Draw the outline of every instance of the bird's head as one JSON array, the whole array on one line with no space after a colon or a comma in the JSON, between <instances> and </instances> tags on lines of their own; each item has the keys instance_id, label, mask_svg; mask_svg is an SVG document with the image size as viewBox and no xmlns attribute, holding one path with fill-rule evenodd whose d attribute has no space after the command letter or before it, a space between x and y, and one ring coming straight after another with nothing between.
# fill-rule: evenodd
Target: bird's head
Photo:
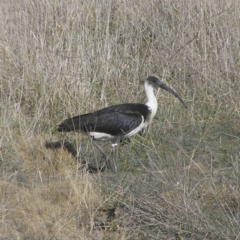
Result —
<instances>
[{"instance_id":1,"label":"bird's head","mask_svg":"<svg viewBox=\"0 0 240 240\"><path fill-rule=\"evenodd\" d=\"M155 88L161 88L171 93L177 98L180 100L180 101L184 106L186 109L186 105L179 95L173 90L166 85L162 82L160 81L158 77L154 76L149 76L145 81L145 83Z\"/></svg>"}]
</instances>

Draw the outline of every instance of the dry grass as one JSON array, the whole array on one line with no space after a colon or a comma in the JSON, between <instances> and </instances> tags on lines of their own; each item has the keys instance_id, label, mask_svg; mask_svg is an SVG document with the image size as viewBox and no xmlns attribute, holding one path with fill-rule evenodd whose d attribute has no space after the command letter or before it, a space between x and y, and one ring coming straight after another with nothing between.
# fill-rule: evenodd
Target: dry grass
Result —
<instances>
[{"instance_id":1,"label":"dry grass","mask_svg":"<svg viewBox=\"0 0 240 240\"><path fill-rule=\"evenodd\" d=\"M203 1L156 1L121 1L75 0L29 1L3 0L0 4L0 92L0 171L0 239L179 239L222 239L235 240L240 239L240 154L239 150L240 140L239 110L240 106L240 55L240 2L235 0ZM95 174L91 174L81 168L81 163L77 163L65 149L45 149L45 141L58 141L65 138L80 149L80 162L86 162L96 166L102 163L101 157L86 138L74 133L61 135L56 132L56 125L68 116L81 114L114 104L125 102L142 102L144 94L140 81L153 74L158 75L181 95L188 105L187 112L174 97L164 92L158 94L159 109L148 136L135 136L129 143L119 146L119 167L121 180L117 181L111 171Z\"/></svg>"}]
</instances>

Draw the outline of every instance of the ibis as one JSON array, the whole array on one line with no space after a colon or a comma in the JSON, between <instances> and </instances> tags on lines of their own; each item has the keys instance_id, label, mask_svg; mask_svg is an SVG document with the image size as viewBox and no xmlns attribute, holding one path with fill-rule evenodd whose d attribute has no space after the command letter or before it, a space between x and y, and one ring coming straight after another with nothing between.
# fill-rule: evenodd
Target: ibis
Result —
<instances>
[{"instance_id":1,"label":"ibis","mask_svg":"<svg viewBox=\"0 0 240 240\"><path fill-rule=\"evenodd\" d=\"M186 107L184 102L177 93L162 82L156 76L150 76L144 81L144 86L147 100L146 104L136 103L127 103L110 106L94 112L77 116L64 120L58 127L58 132L68 132L72 131L81 132L89 136L92 140L93 145L105 156L107 167L111 169L118 176L118 172L116 162L116 147L120 140L131 137L140 132L145 130L151 123L156 114L158 105L157 100L154 94L154 88L161 88L171 93ZM113 158L114 169L111 165L106 154L103 150L96 142L98 140L111 142Z\"/></svg>"}]
</instances>

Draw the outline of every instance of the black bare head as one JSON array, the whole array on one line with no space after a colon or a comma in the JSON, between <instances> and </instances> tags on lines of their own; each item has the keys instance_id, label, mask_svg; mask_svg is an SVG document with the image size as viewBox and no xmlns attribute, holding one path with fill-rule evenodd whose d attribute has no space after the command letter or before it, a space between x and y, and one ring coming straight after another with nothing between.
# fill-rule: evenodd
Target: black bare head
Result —
<instances>
[{"instance_id":1,"label":"black bare head","mask_svg":"<svg viewBox=\"0 0 240 240\"><path fill-rule=\"evenodd\" d=\"M173 90L166 85L162 82L160 81L158 77L154 76L150 76L146 79L145 83L146 82L150 85L156 88L161 88L171 93L177 98L180 100L180 101L184 106L186 109L186 105L179 95Z\"/></svg>"}]
</instances>

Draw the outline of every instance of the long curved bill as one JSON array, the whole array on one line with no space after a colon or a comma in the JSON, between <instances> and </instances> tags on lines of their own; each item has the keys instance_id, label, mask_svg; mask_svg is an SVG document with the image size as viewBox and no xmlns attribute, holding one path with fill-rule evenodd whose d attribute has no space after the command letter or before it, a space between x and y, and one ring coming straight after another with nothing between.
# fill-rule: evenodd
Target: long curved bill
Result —
<instances>
[{"instance_id":1,"label":"long curved bill","mask_svg":"<svg viewBox=\"0 0 240 240\"><path fill-rule=\"evenodd\" d=\"M160 81L159 80L159 84L158 84L160 88L161 88L171 93L177 98L178 98L181 103L183 104L185 108L187 108L185 103L177 93L166 85Z\"/></svg>"}]
</instances>

